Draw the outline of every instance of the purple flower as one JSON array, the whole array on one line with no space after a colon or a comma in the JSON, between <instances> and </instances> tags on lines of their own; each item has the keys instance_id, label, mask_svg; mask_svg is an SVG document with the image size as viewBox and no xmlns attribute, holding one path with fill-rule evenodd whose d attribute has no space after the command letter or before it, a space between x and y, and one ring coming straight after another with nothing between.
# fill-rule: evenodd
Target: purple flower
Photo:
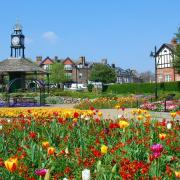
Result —
<instances>
[{"instance_id":1,"label":"purple flower","mask_svg":"<svg viewBox=\"0 0 180 180\"><path fill-rule=\"evenodd\" d=\"M35 169L35 174L39 176L45 176L48 170L46 169L37 169L36 171Z\"/></svg>"},{"instance_id":2,"label":"purple flower","mask_svg":"<svg viewBox=\"0 0 180 180\"><path fill-rule=\"evenodd\" d=\"M161 153L163 150L163 146L160 144L155 144L151 146L151 151L153 151L153 153Z\"/></svg>"},{"instance_id":3,"label":"purple flower","mask_svg":"<svg viewBox=\"0 0 180 180\"><path fill-rule=\"evenodd\" d=\"M107 134L109 133L109 129L108 128L104 128L104 133Z\"/></svg>"}]
</instances>

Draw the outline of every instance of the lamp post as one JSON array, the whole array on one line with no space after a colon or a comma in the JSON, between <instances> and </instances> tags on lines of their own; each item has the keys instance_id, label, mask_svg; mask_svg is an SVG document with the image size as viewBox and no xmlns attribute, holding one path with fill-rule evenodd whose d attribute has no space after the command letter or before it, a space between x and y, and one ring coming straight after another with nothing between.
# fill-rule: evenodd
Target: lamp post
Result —
<instances>
[{"instance_id":1,"label":"lamp post","mask_svg":"<svg viewBox=\"0 0 180 180\"><path fill-rule=\"evenodd\" d=\"M152 51L151 50L150 57L154 58L155 64L155 98L157 101L158 96L157 91L157 57L156 52L157 54L157 49L155 45L154 50L154 52Z\"/></svg>"}]
</instances>

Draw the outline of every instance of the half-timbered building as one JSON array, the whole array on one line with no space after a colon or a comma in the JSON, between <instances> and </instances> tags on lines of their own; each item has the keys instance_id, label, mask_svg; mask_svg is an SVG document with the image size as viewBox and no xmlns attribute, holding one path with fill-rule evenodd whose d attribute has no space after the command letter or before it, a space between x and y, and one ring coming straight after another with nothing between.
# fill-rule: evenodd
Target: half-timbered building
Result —
<instances>
[{"instance_id":1,"label":"half-timbered building","mask_svg":"<svg viewBox=\"0 0 180 180\"><path fill-rule=\"evenodd\" d=\"M174 55L174 50L177 43L175 39L174 38L171 42L171 44L166 44L168 43L163 44L159 49L156 54L157 70L157 81L160 82L180 81L180 75L176 73L176 72L173 66L173 60L175 56Z\"/></svg>"}]
</instances>

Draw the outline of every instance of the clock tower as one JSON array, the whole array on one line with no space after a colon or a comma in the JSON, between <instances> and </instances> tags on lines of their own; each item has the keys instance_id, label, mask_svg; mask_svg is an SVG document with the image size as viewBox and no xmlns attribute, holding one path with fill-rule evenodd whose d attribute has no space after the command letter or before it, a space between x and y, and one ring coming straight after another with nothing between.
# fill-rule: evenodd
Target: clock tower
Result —
<instances>
[{"instance_id":1,"label":"clock tower","mask_svg":"<svg viewBox=\"0 0 180 180\"><path fill-rule=\"evenodd\" d=\"M22 27L21 25L17 23L18 24L15 24L13 31L14 31L11 35L11 55L9 55L13 58L25 58L24 51L25 48L24 43L25 36L22 33Z\"/></svg>"}]
</instances>

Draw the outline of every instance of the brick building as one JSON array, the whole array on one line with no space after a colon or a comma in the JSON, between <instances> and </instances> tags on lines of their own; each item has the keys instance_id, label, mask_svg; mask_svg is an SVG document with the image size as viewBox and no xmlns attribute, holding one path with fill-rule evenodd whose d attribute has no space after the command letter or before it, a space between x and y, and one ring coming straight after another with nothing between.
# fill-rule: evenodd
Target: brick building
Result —
<instances>
[{"instance_id":1,"label":"brick building","mask_svg":"<svg viewBox=\"0 0 180 180\"><path fill-rule=\"evenodd\" d=\"M54 59L49 58L51 57L46 57L43 61L41 56L37 56L36 58L36 62L39 66L48 71L50 70L51 65L55 62L61 62L64 64L64 68L66 75L71 83L86 84L88 83L89 75L90 75L90 71L92 67L92 64L86 61L85 57L83 56L80 57L79 60L73 60L69 57L68 57L65 59L58 59L58 58L56 55Z\"/></svg>"},{"instance_id":2,"label":"brick building","mask_svg":"<svg viewBox=\"0 0 180 180\"><path fill-rule=\"evenodd\" d=\"M180 81L180 74L176 73L175 69L174 68L172 62L173 64L174 54L174 49L177 43L178 42L174 39L173 38L170 44L164 43L159 49L156 54L157 60L157 81L160 82Z\"/></svg>"}]
</instances>

